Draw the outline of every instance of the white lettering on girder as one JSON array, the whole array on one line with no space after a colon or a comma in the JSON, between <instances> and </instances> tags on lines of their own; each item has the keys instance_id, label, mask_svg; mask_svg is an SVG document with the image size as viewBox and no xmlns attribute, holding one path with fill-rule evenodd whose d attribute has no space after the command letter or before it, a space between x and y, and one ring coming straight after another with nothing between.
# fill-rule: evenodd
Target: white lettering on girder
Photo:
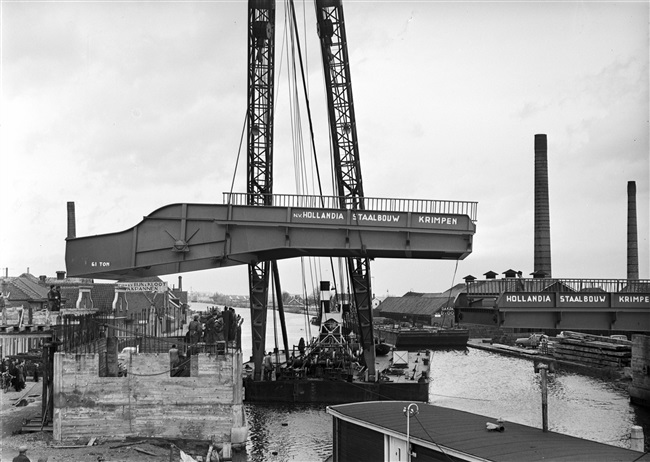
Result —
<instances>
[{"instance_id":1,"label":"white lettering on girder","mask_svg":"<svg viewBox=\"0 0 650 462\"><path fill-rule=\"evenodd\" d=\"M650 303L650 295L618 295L618 301L621 303Z\"/></svg>"},{"instance_id":2,"label":"white lettering on girder","mask_svg":"<svg viewBox=\"0 0 650 462\"><path fill-rule=\"evenodd\" d=\"M110 267L110 262L100 261L96 262L94 261L92 262L91 263L91 267Z\"/></svg>"},{"instance_id":3,"label":"white lettering on girder","mask_svg":"<svg viewBox=\"0 0 650 462\"><path fill-rule=\"evenodd\" d=\"M519 303L534 303L547 302L551 302L551 295L506 295L506 302Z\"/></svg>"},{"instance_id":4,"label":"white lettering on girder","mask_svg":"<svg viewBox=\"0 0 650 462\"><path fill-rule=\"evenodd\" d=\"M301 218L321 220L341 220L345 219L344 213L339 212L332 212L310 211L305 211L301 213L294 212L293 215L294 218Z\"/></svg>"},{"instance_id":5,"label":"white lettering on girder","mask_svg":"<svg viewBox=\"0 0 650 462\"><path fill-rule=\"evenodd\" d=\"M400 216L398 215L381 214L375 213L365 213L357 212L352 214L352 221L364 221L387 222L396 222L396 223L400 221Z\"/></svg>"},{"instance_id":6,"label":"white lettering on girder","mask_svg":"<svg viewBox=\"0 0 650 462\"><path fill-rule=\"evenodd\" d=\"M420 216L418 220L419 223L428 224L440 224L453 225L457 225L459 219L452 217L442 217L434 216L436 217L426 216Z\"/></svg>"},{"instance_id":7,"label":"white lettering on girder","mask_svg":"<svg viewBox=\"0 0 650 462\"><path fill-rule=\"evenodd\" d=\"M607 301L606 295L560 295L560 303L603 303Z\"/></svg>"}]
</instances>

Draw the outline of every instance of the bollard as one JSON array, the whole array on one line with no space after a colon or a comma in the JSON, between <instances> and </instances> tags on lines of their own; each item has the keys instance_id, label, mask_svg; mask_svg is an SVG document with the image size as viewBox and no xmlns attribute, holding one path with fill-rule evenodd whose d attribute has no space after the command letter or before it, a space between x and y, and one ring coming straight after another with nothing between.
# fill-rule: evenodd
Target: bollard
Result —
<instances>
[{"instance_id":1,"label":"bollard","mask_svg":"<svg viewBox=\"0 0 650 462\"><path fill-rule=\"evenodd\" d=\"M548 403L547 374L547 367L540 367L541 381L542 403L542 426L543 432L548 432Z\"/></svg>"},{"instance_id":2,"label":"bollard","mask_svg":"<svg viewBox=\"0 0 650 462\"><path fill-rule=\"evenodd\" d=\"M228 461L232 460L232 448L231 443L228 442L223 444L222 454L222 458L224 461Z\"/></svg>"},{"instance_id":3,"label":"bollard","mask_svg":"<svg viewBox=\"0 0 650 462\"><path fill-rule=\"evenodd\" d=\"M541 377L541 385L542 407L542 428L543 432L548 432L548 403L547 376L547 372L552 369L551 365L535 361L534 364L535 372L540 373Z\"/></svg>"},{"instance_id":4,"label":"bollard","mask_svg":"<svg viewBox=\"0 0 650 462\"><path fill-rule=\"evenodd\" d=\"M634 425L631 429L631 438L630 449L640 452L644 452L644 438L643 427Z\"/></svg>"}]
</instances>

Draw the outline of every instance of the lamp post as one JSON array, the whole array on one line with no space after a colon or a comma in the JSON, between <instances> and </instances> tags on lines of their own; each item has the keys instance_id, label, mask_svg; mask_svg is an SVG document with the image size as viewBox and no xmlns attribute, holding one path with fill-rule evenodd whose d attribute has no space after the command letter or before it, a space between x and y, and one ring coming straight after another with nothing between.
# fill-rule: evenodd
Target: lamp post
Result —
<instances>
[{"instance_id":1,"label":"lamp post","mask_svg":"<svg viewBox=\"0 0 650 462\"><path fill-rule=\"evenodd\" d=\"M410 434L410 417L417 415L419 412L419 408L416 403L412 403L403 409L403 411L407 418L406 444L407 448L407 461L410 462L411 460Z\"/></svg>"}]
</instances>

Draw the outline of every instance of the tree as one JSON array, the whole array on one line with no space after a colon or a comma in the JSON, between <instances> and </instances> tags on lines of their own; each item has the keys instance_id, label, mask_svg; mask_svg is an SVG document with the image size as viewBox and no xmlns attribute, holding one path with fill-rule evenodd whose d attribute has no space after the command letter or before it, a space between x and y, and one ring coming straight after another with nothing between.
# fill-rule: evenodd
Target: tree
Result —
<instances>
[{"instance_id":1,"label":"tree","mask_svg":"<svg viewBox=\"0 0 650 462\"><path fill-rule=\"evenodd\" d=\"M211 298L214 303L218 305L228 305L229 299L227 295L219 293L220 292L215 292L213 296Z\"/></svg>"}]
</instances>

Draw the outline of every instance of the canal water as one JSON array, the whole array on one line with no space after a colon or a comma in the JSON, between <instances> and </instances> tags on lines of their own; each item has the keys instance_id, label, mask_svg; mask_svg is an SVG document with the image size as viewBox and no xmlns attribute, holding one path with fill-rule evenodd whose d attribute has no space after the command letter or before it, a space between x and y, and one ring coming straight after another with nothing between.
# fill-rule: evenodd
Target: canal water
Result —
<instances>
[{"instance_id":1,"label":"canal water","mask_svg":"<svg viewBox=\"0 0 650 462\"><path fill-rule=\"evenodd\" d=\"M462 410L540 428L542 423L540 375L535 373L531 361L470 348L466 350L435 351L432 358L429 403L437 405ZM548 376L548 430L626 448L630 447L630 430L633 425L642 425L646 437L645 450L650 450L650 410L630 404L627 392L605 380L559 371ZM323 461L331 454L332 434L332 421L322 405L274 405L246 404L249 435L245 453L234 454L236 461ZM309 325L301 314L285 313L290 347L298 342L301 337L310 338ZM282 345L280 332L269 311L266 342L267 350L275 347L276 330L280 349ZM245 359L251 355L251 334L249 322L244 322L242 329L242 347ZM190 308L203 311L208 304L193 303ZM248 321L248 309L235 308L237 312Z\"/></svg>"}]
</instances>

